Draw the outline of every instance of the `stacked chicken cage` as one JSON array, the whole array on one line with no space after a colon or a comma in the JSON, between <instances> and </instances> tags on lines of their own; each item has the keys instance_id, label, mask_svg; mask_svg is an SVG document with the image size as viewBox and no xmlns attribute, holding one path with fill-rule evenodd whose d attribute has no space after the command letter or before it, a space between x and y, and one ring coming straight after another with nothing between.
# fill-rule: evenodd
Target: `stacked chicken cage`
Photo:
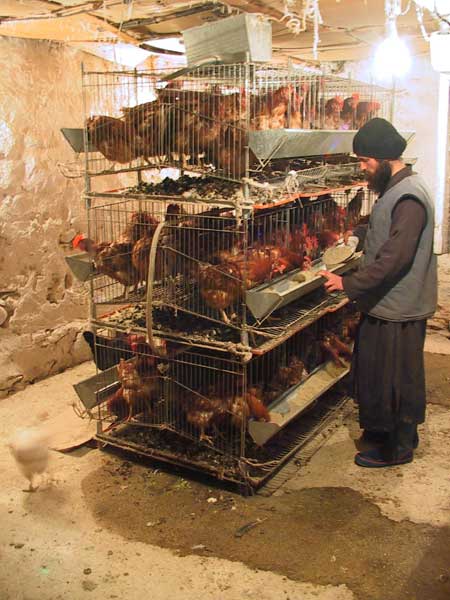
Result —
<instances>
[{"instance_id":1,"label":"stacked chicken cage","mask_svg":"<svg viewBox=\"0 0 450 600\"><path fill-rule=\"evenodd\" d=\"M98 438L101 442L213 474L219 478L256 487L273 474L323 422L322 415L339 401L330 391L349 371L356 317L340 294L326 295L318 272L322 267L340 274L356 266L360 253L341 242L362 221L367 220L374 199L350 154L354 130L374 115L390 117L391 93L375 86L309 72L297 68L255 64L201 66L181 73L136 72L82 73L86 113L85 141L88 232L75 240L81 253L72 258L91 284L93 333L87 333L100 374L75 386L89 414L98 420ZM119 174L128 188L93 192L92 178L97 176L96 189L102 189L103 175ZM315 421L309 408L314 404L321 417Z\"/></svg>"}]
</instances>

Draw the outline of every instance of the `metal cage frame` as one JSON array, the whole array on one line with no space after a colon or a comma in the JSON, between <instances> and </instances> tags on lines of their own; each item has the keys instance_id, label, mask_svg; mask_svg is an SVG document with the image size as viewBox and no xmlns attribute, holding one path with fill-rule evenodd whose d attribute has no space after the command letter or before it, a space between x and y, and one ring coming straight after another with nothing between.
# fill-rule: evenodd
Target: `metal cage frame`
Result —
<instances>
[{"instance_id":1,"label":"metal cage frame","mask_svg":"<svg viewBox=\"0 0 450 600\"><path fill-rule=\"evenodd\" d=\"M217 64L182 70L181 74L158 71L83 72L83 91L85 111L85 143L86 173L90 176L156 167L171 166L211 173L215 176L237 181L260 172L271 159L314 154L324 154L327 146L340 146L342 152L350 152L353 132L373 116L392 117L393 92L375 85L346 78L309 72L290 65L282 66L267 64L240 63L223 65ZM315 136L300 136L298 132L313 131Z\"/></svg>"}]
</instances>

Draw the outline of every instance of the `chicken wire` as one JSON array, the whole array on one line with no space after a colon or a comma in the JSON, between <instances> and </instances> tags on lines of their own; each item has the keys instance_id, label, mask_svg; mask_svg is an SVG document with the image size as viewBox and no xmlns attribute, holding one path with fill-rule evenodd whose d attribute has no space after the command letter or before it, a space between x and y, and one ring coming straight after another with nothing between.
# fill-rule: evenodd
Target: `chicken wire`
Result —
<instances>
[{"instance_id":1,"label":"chicken wire","mask_svg":"<svg viewBox=\"0 0 450 600\"><path fill-rule=\"evenodd\" d=\"M258 423L274 423L276 435L304 410L294 412L283 421L282 415L286 413L283 404L288 396L302 395L305 409L321 395L320 376L322 372L331 373L331 384L337 382L348 369L357 316L349 310L338 314L329 314L270 351L243 361L216 352L180 346L167 342L161 348L160 354L154 353L143 337L101 329L96 331L93 344L95 360L105 370L97 375L95 383L95 406L89 413L98 420L98 433L128 430L127 437L139 445L142 441L142 427L169 432L212 450L216 465L221 456L239 460L252 458L255 448L255 442L248 426L258 427ZM188 460L192 457L190 453L183 458Z\"/></svg>"},{"instance_id":2,"label":"chicken wire","mask_svg":"<svg viewBox=\"0 0 450 600\"><path fill-rule=\"evenodd\" d=\"M89 238L82 241L82 247L90 252L96 274L91 280L94 318L100 318L115 305L142 304L146 315L134 321L132 315L126 323L127 327L154 330L161 336L175 329L188 332L194 328L189 319L202 319L214 326L226 326L225 340L239 339L248 346L248 331L268 332L272 321L255 316L248 310L249 292L269 284L276 287L284 283L287 277L299 276L299 283L291 282L292 291L301 289L301 281L320 263L323 252L341 240L345 231L353 229L361 220L366 220L374 198L364 185L322 192L315 196L306 196L280 206L267 206L242 214L230 207L212 207L199 203L183 202L173 203L170 198L99 199L89 210ZM300 294L285 302L298 300ZM164 315L171 310L169 322Z\"/></svg>"},{"instance_id":3,"label":"chicken wire","mask_svg":"<svg viewBox=\"0 0 450 600\"><path fill-rule=\"evenodd\" d=\"M83 72L86 137L86 173L92 175L155 167L173 166L205 172L236 181L260 171L264 164L249 148L249 132L273 130L323 130L344 131L358 128L374 116L390 117L392 93L376 86L342 78L311 74L299 69L267 65L237 64L200 67L167 82L162 71L103 72ZM93 152L89 150L88 143L98 150Z\"/></svg>"}]
</instances>

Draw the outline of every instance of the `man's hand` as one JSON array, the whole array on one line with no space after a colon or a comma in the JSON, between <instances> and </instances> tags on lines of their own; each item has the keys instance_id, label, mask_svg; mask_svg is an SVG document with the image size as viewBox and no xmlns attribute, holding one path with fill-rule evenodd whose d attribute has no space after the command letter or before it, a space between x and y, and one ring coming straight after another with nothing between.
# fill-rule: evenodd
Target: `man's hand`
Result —
<instances>
[{"instance_id":1,"label":"man's hand","mask_svg":"<svg viewBox=\"0 0 450 600\"><path fill-rule=\"evenodd\" d=\"M349 238L354 235L353 231L351 230L346 230L343 235L344 244L347 245L348 245Z\"/></svg>"},{"instance_id":2,"label":"man's hand","mask_svg":"<svg viewBox=\"0 0 450 600\"><path fill-rule=\"evenodd\" d=\"M328 271L323 270L318 272L318 275L325 277L327 281L324 285L327 292L339 291L343 291L342 277L338 275L332 273Z\"/></svg>"}]
</instances>

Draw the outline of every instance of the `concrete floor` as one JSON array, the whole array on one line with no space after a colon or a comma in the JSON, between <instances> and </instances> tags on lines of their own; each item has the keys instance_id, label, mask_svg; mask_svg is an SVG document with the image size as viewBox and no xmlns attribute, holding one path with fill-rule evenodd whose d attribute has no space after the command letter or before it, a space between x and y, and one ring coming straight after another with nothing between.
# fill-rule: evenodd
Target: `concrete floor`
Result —
<instances>
[{"instance_id":1,"label":"concrete floor","mask_svg":"<svg viewBox=\"0 0 450 600\"><path fill-rule=\"evenodd\" d=\"M157 600L241 600L245 599L272 600L280 598L284 600L385 600L387 595L379 596L375 590L365 596L347 581L348 566L339 566L339 543L326 540L326 560L335 573L331 580L321 565L322 576L309 577L280 566L254 568L259 564L238 556L232 560L177 551L177 547L164 548L136 537L120 534L120 527L106 526L98 506L94 512L85 481L92 481L108 461L108 455L96 449L63 454L52 452L52 470L60 479L55 486L31 494L22 492L25 483L5 444L16 428L46 423L64 411L75 396L71 385L93 374L93 364L86 363L64 373L38 383L0 402L0 442L3 446L0 458L3 485L0 490L0 506L2 526L0 532L0 600L76 600L84 598L98 599ZM450 482L448 466L450 462L450 406L437 404L429 407L427 423L422 430L423 443L414 462L407 466L376 471L359 469L353 465L354 441L359 431L354 420L344 423L305 467L283 487L271 501L289 503L296 493L319 489L351 490L352 494L370 504L387 519L394 535L399 522L422 524L447 535L450 524ZM395 596L396 600L433 600L450 596L433 595L432 589L449 590L450 565L431 575L430 594ZM407 567L409 577L431 549L424 546ZM207 486L198 483L190 492L197 499L209 496ZM174 514L173 539L177 539L177 522ZM130 480L117 491L126 494ZM96 490L106 504L109 495ZM146 496L143 500L148 504L159 500ZM269 543L255 535L260 546ZM249 501L240 498L238 502L242 507ZM193 524L192 544L197 543ZM129 505L130 516L138 509ZM212 547L215 531L210 531ZM286 556L282 558L288 563L292 557ZM290 537L288 529L281 536Z\"/></svg>"}]
</instances>

